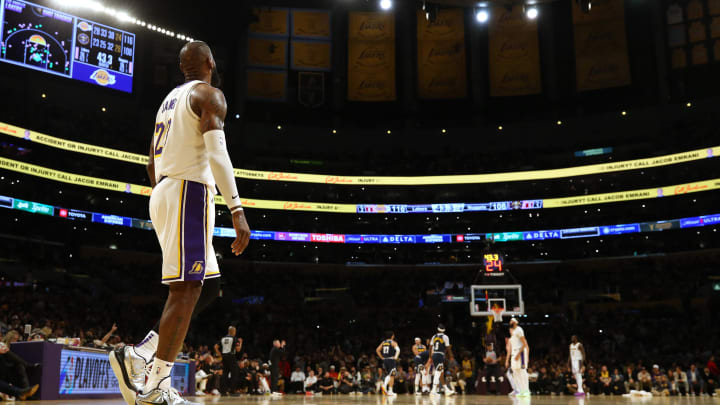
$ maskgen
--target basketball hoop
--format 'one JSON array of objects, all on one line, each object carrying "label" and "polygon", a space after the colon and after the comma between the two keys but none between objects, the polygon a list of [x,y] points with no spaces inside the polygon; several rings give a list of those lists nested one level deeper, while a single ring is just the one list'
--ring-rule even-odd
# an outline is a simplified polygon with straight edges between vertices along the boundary
[{"label": "basketball hoop", "polygon": [[497,307],[492,308],[492,313],[494,320],[495,323],[501,323],[503,314],[505,311],[505,309],[501,307],[497,306]]}]

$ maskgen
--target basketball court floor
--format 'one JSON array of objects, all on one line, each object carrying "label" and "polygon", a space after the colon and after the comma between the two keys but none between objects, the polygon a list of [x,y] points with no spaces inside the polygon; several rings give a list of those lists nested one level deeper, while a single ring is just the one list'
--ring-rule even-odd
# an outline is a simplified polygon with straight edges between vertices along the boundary
[{"label": "basketball court floor", "polygon": [[[720,398],[698,397],[630,398],[607,396],[593,396],[583,399],[578,399],[568,396],[537,396],[527,399],[516,399],[500,396],[480,396],[472,395],[433,399],[426,397],[418,397],[407,395],[401,395],[394,399],[389,400],[385,397],[374,395],[355,396],[339,395],[312,397],[306,397],[299,395],[292,395],[275,399],[260,397],[204,397],[187,399],[202,404],[210,404],[269,405],[487,405],[552,405],[556,404],[579,405],[595,405],[628,404],[635,403],[672,405],[679,404],[720,404]],[[15,402],[15,404],[46,405],[126,405],[120,398],[115,400],[75,400]]]}]

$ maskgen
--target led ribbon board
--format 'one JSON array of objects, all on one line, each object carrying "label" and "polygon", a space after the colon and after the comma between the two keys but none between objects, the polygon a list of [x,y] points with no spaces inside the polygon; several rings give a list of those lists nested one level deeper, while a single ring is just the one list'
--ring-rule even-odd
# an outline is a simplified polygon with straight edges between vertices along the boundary
[{"label": "led ribbon board", "polygon": [[[235,176],[244,179],[289,182],[314,183],[345,185],[430,185],[457,184],[475,184],[516,181],[544,180],[575,176],[590,175],[651,168],[691,162],[698,160],[717,157],[720,153],[720,145],[679,153],[647,158],[616,162],[546,170],[466,175],[429,176],[409,177],[364,177],[324,174],[288,173],[234,169]],[[47,145],[58,149],[145,165],[148,161],[148,156],[59,138],[0,122],[0,133]]]},{"label": "led ribbon board", "polygon": [[[499,242],[584,238],[662,231],[697,227],[714,226],[720,224],[720,213],[702,216],[658,221],[606,226],[595,226],[576,228],[495,233],[453,234],[398,235],[378,234],[335,234],[252,230],[250,238],[254,240],[268,240],[290,242],[359,244],[412,244],[471,243],[487,240]],[[0,195],[0,207],[83,222],[89,222],[148,230],[153,230],[151,221],[147,220],[116,215],[90,212],[54,206]],[[484,265],[490,264],[493,274],[502,269],[503,261],[499,255],[491,254],[484,256]],[[235,238],[234,228],[216,227],[213,232],[213,236]],[[486,273],[490,270],[486,266]]]},{"label": "led ribbon board", "polygon": [[[693,193],[720,189],[720,178],[691,183],[667,186],[655,188],[561,198],[538,200],[542,205],[535,207],[528,207],[528,209],[566,207],[609,203],[683,195]],[[152,187],[76,174],[57,170],[0,157],[0,168],[50,180],[72,184],[138,195],[150,196]],[[242,197],[242,205],[247,208],[336,213],[357,213],[362,205],[310,202],[285,201],[252,199]],[[499,211],[508,210],[514,208],[505,208],[508,202],[474,204],[459,203],[464,206],[480,205],[484,204],[496,207],[486,211]],[[214,203],[225,205],[223,197],[216,194]],[[428,207],[439,204],[427,204]],[[436,211],[439,213],[448,211]]]},{"label": "led ribbon board", "polygon": [[56,75],[126,92],[132,92],[135,45],[135,34],[22,0],[0,0],[0,61]]}]

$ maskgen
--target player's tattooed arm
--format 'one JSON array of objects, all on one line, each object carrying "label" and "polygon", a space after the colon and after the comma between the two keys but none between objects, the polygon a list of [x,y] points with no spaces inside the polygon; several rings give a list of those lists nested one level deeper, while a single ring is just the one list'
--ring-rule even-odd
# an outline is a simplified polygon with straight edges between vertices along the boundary
[{"label": "player's tattooed arm", "polygon": [[194,111],[199,112],[200,120],[200,130],[203,134],[211,130],[222,130],[227,111],[227,103],[223,92],[206,84],[199,84],[193,90],[191,94],[190,101],[191,107]]}]

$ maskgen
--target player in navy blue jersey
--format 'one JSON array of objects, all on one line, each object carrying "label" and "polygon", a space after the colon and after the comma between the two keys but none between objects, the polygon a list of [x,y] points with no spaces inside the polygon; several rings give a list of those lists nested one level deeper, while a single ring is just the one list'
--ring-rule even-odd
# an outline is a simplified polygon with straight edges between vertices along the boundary
[{"label": "player in navy blue jersey", "polygon": [[[416,370],[415,381],[415,395],[422,395],[422,393],[428,385],[426,381],[428,374],[426,367],[426,363],[428,362],[430,353],[427,348],[422,342],[421,338],[417,337],[415,339],[415,344],[411,347],[414,355],[414,361]],[[422,384],[422,390],[420,389]]]},{"label": "player in navy blue jersey", "polygon": [[394,339],[394,333],[389,330],[386,334],[386,339],[382,341],[376,349],[376,354],[383,360],[383,368],[386,373],[386,377],[381,387],[383,394],[393,397],[397,395],[393,392],[394,378],[396,372],[397,360],[400,354],[400,349],[397,343]]},{"label": "player in navy blue jersey", "polygon": [[431,395],[438,395],[438,386],[441,382],[446,396],[453,395],[454,391],[447,387],[445,380],[445,365],[446,353],[451,353],[451,347],[449,338],[445,333],[445,328],[443,324],[439,324],[437,329],[437,333],[431,338],[430,356],[434,367],[433,384]]}]

